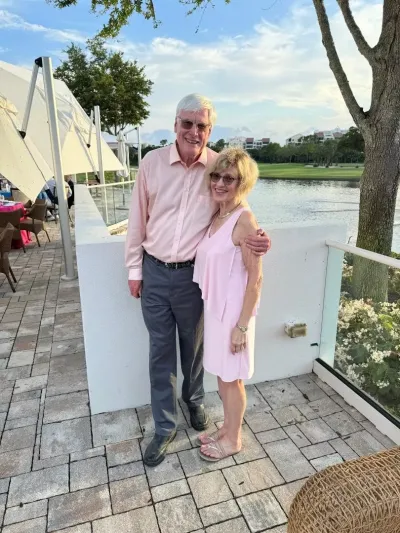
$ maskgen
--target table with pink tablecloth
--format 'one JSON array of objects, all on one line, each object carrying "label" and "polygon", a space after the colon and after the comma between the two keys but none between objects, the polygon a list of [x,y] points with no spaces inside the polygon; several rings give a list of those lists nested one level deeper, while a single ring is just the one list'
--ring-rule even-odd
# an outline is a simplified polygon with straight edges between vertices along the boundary
[{"label": "table with pink tablecloth", "polygon": [[[6,202],[4,203],[0,203],[0,212],[9,212],[19,210],[25,215],[26,211],[24,205],[21,203],[10,203]],[[20,231],[23,243],[25,245],[31,241],[30,232],[23,230]],[[22,242],[13,240],[13,248],[18,248],[22,247]]]}]

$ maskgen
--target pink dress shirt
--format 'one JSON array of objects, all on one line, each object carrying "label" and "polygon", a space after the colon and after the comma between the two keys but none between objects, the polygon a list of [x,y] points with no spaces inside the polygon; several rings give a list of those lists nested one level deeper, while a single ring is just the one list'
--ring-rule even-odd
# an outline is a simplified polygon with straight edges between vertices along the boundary
[{"label": "pink dress shirt", "polygon": [[206,187],[204,177],[205,168],[215,160],[218,154],[207,148],[202,153],[199,159],[188,168],[181,160],[175,144],[146,153],[141,163],[132,195],[125,249],[125,258],[130,280],[142,280],[142,268],[143,250],[160,260],[166,262],[182,262],[194,259],[197,247],[210,223],[217,206],[212,199],[210,191]]}]

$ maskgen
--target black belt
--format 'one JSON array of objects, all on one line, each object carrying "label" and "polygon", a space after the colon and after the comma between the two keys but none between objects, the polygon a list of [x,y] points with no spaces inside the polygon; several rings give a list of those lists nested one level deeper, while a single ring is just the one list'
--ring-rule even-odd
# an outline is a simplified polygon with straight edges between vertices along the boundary
[{"label": "black belt", "polygon": [[166,262],[162,261],[151,255],[146,252],[146,255],[152,260],[156,263],[170,269],[177,269],[193,267],[194,263],[194,259],[183,262]]}]

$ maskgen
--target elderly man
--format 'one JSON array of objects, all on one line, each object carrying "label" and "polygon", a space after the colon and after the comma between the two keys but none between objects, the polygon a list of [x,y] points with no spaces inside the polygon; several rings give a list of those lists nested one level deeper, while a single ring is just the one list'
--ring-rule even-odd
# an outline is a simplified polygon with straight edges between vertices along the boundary
[{"label": "elderly man", "polygon": [[[174,129],[176,134],[176,142],[172,145],[149,152],[142,161],[132,196],[126,245],[126,265],[129,270],[129,288],[133,297],[141,299],[144,320],[150,336],[150,372],[152,413],[155,423],[155,435],[145,451],[144,461],[147,466],[156,466],[164,460],[168,446],[176,436],[177,416],[176,379],[177,371],[176,329],[178,333],[183,380],[182,397],[189,408],[191,426],[199,432],[207,428],[209,421],[204,408],[203,370],[202,359],[203,352],[198,329],[203,307],[200,289],[192,280],[194,259],[197,247],[216,210],[209,193],[205,188],[203,176],[206,166],[211,164],[218,154],[206,147],[217,115],[211,101],[201,95],[191,94],[182,99],[177,107]],[[269,250],[270,243],[267,235],[248,238],[248,245],[255,253],[262,254]]]}]

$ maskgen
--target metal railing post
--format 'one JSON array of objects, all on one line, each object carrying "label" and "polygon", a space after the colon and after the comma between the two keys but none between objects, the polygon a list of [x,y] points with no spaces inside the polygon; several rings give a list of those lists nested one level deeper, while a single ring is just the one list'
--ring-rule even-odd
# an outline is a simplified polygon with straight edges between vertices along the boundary
[{"label": "metal railing post", "polygon": [[[98,156],[99,176],[100,182],[103,186],[105,183],[105,176],[104,172],[102,155],[101,136],[101,129],[100,110],[99,106],[94,106],[94,114],[96,131],[97,149]],[[108,223],[108,211],[106,190],[103,187],[102,191],[103,215],[107,225]]]}]

